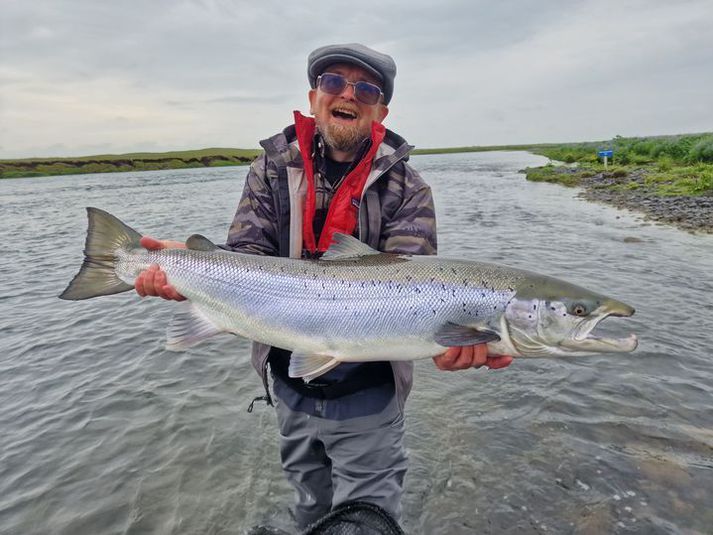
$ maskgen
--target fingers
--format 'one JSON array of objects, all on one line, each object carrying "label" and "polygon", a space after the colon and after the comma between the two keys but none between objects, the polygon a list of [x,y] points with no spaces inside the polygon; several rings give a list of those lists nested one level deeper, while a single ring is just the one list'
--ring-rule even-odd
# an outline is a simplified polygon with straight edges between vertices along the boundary
[{"label": "fingers", "polygon": [[169,248],[175,249],[176,248],[183,249],[187,248],[186,247],[185,243],[171,240],[159,240],[149,236],[142,236],[140,240],[140,245],[145,248],[149,250],[157,250]]},{"label": "fingers", "polygon": [[152,296],[160,297],[167,300],[184,301],[185,297],[178,293],[176,289],[168,283],[165,272],[161,270],[157,264],[152,264],[149,268],[141,273],[135,281],[135,287],[136,291],[141,297]]},{"label": "fingers", "polygon": [[487,358],[486,366],[490,369],[499,369],[504,368],[510,365],[513,361],[513,357],[509,356],[493,356]]},{"label": "fingers", "polygon": [[486,344],[457,347],[450,347],[442,354],[433,358],[435,365],[442,370],[452,371],[485,366],[491,369],[498,369],[508,367],[512,362],[513,358],[509,356],[495,355],[497,356],[488,356],[488,349]]},{"label": "fingers", "polygon": [[149,250],[157,250],[165,248],[165,247],[162,241],[149,236],[142,236],[140,240],[140,245],[145,248]]}]

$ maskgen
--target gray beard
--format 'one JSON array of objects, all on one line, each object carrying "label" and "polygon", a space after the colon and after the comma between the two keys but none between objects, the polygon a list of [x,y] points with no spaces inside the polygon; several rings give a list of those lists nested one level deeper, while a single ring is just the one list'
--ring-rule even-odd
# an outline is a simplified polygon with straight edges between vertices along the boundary
[{"label": "gray beard", "polygon": [[326,128],[320,129],[321,133],[326,145],[333,150],[350,153],[356,151],[368,136],[364,135],[356,126],[337,126],[329,124]]}]

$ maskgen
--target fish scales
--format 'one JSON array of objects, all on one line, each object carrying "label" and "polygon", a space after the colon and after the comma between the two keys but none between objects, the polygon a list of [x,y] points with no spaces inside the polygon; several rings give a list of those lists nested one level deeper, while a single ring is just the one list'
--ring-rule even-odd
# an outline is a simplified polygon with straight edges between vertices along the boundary
[{"label": "fish scales", "polygon": [[[502,311],[515,291],[512,286],[521,276],[513,270],[508,277],[501,273],[494,279],[490,265],[445,261],[435,264],[429,259],[399,257],[399,262],[389,261],[309,262],[224,252],[207,253],[179,250],[151,252],[136,248],[116,267],[121,279],[128,283],[154,263],[159,264],[178,291],[193,301],[216,311],[215,317],[222,325],[237,324],[239,333],[245,335],[256,330],[263,333],[263,340],[306,338],[305,344],[312,347],[316,341],[348,357],[348,346],[355,345],[355,333],[358,346],[401,341],[405,337],[418,337],[427,331],[434,332],[446,321],[471,321],[478,319],[484,323]],[[359,356],[380,359],[378,351],[370,350],[371,354]],[[490,276],[489,287],[482,284]]]}]

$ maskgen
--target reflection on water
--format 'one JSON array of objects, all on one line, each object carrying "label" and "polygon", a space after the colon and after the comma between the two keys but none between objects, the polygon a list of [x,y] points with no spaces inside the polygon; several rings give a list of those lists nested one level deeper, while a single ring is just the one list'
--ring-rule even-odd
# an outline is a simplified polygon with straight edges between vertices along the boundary
[{"label": "reflection on water", "polygon": [[[527,183],[517,170],[543,160],[525,153],[477,153],[414,157],[412,162],[432,185],[437,203],[440,254],[497,262],[551,274],[619,298],[637,307],[634,318],[610,322],[608,331],[619,336],[636,330],[642,342],[635,354],[564,360],[518,360],[507,371],[438,372],[430,361],[420,361],[408,410],[407,439],[411,462],[405,499],[405,529],[414,534],[527,533],[706,533],[713,524],[710,502],[713,486],[710,348],[713,344],[713,239],[646,223],[629,213],[575,199],[575,192],[555,185]],[[218,337],[185,353],[167,353],[161,347],[172,304],[125,294],[69,304],[56,298],[80,265],[86,224],[84,206],[106,208],[143,233],[179,239],[197,231],[216,241],[223,240],[242,188],[246,167],[0,180],[3,240],[0,258],[0,431],[0,533],[242,533],[251,525],[266,522],[289,530],[291,494],[279,468],[275,419],[271,409],[260,406],[250,415],[244,409],[261,387],[248,362],[248,342],[230,337]]]}]

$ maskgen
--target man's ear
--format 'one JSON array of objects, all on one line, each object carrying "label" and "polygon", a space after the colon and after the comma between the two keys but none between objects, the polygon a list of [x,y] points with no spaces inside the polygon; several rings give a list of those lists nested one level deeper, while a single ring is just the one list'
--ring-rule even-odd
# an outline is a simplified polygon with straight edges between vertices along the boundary
[{"label": "man's ear", "polygon": [[383,121],[387,116],[389,112],[389,110],[387,106],[382,104],[380,107],[378,115],[379,119],[379,123],[383,122]]},{"label": "man's ear", "polygon": [[308,98],[310,105],[310,114],[314,116],[314,109],[316,97],[316,89],[310,89],[308,93]]}]

